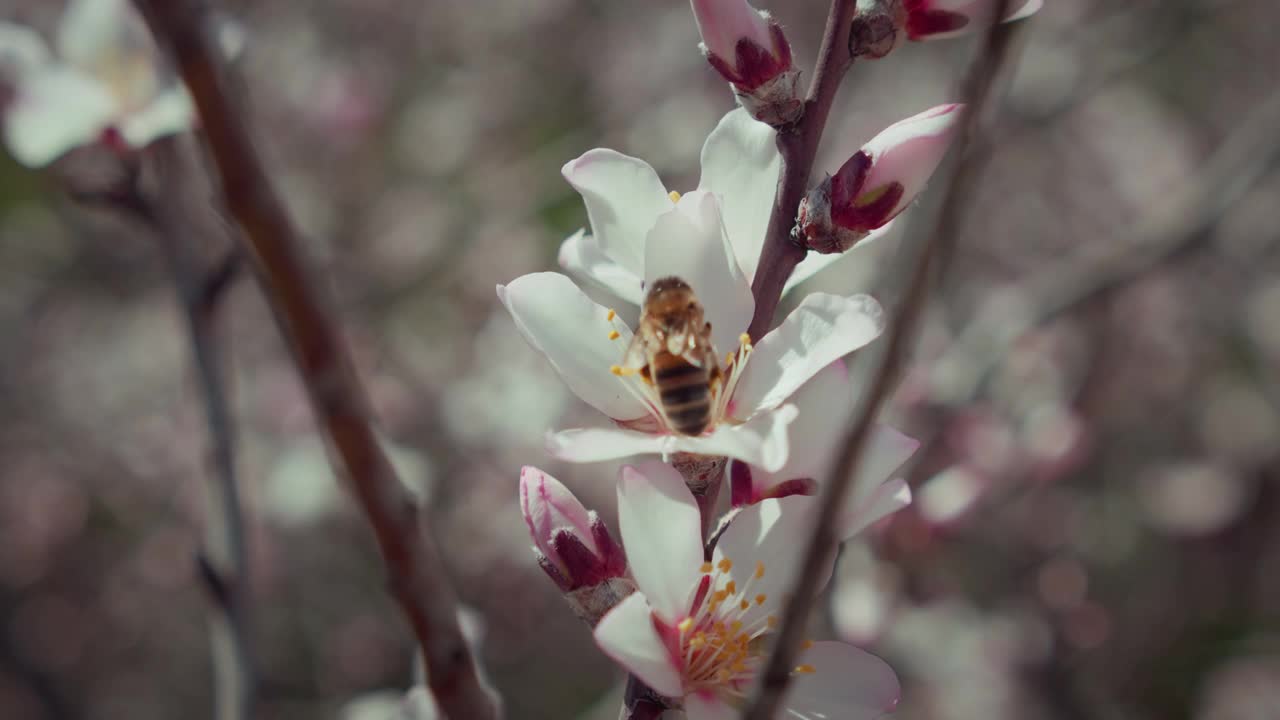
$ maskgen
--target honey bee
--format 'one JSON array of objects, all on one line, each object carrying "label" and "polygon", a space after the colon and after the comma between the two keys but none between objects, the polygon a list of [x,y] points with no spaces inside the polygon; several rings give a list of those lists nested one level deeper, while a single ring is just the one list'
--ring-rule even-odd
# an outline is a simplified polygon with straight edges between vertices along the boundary
[{"label": "honey bee", "polygon": [[656,280],[646,294],[638,327],[624,356],[621,368],[626,372],[638,372],[644,381],[656,390],[659,408],[671,429],[680,434],[694,436],[701,434],[713,422],[713,409],[722,378],[717,356],[711,338],[711,324],[705,320],[704,310],[690,286],[680,278],[672,276]]}]

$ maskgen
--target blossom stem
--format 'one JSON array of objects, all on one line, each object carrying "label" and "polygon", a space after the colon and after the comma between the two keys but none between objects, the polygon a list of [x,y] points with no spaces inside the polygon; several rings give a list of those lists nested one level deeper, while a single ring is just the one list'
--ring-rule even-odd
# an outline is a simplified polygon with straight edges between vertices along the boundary
[{"label": "blossom stem", "polygon": [[194,0],[135,0],[160,44],[169,51],[194,100],[217,169],[228,210],[244,231],[242,236],[258,277],[290,347],[319,425],[335,453],[338,475],[346,476],[374,532],[391,577],[390,585],[421,646],[430,688],[445,717],[490,720],[499,716],[493,702],[480,683],[470,649],[457,622],[457,601],[433,538],[421,525],[418,509],[377,440],[370,421],[369,401],[354,371],[350,351],[325,309],[333,303],[312,276],[302,255],[300,238],[251,144],[249,132],[226,93],[226,68],[202,23],[204,13]]},{"label": "blossom stem", "polygon": [[[973,190],[972,153],[966,152],[971,145],[984,107],[993,93],[994,80],[1011,44],[1012,27],[994,23],[988,27],[982,50],[964,85],[967,109],[957,152],[961,158],[947,185],[947,193],[931,232],[923,240],[923,247],[911,273],[902,304],[890,327],[887,347],[842,444],[842,452],[833,466],[832,481],[823,496],[819,517],[806,548],[803,564],[785,609],[775,647],[767,663],[759,689],[743,715],[743,720],[769,720],[775,717],[800,651],[807,618],[815,603],[821,577],[828,558],[838,542],[836,527],[839,513],[879,411],[894,385],[899,369],[927,299],[932,262],[940,250],[954,240]],[[994,18],[1004,17],[1010,0],[999,0]]]},{"label": "blossom stem", "polygon": [[782,163],[778,186],[752,288],[756,308],[748,332],[753,341],[759,341],[769,330],[786,281],[806,254],[806,249],[791,238],[799,205],[806,192],[820,139],[841,81],[854,59],[849,44],[852,23],[856,5],[855,0],[833,0],[821,43],[815,70],[801,116],[794,124],[778,129],[776,140]]}]

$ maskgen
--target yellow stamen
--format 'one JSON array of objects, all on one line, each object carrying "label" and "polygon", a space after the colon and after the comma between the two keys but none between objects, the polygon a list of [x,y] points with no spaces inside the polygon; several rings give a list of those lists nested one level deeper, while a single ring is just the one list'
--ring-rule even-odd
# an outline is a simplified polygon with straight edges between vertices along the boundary
[{"label": "yellow stamen", "polygon": [[684,633],[688,631],[693,625],[693,620],[690,618],[685,618],[679,622],[677,626],[680,632]]},{"label": "yellow stamen", "polygon": [[758,563],[755,572],[755,579],[760,579],[764,577],[765,567],[762,561]]},{"label": "yellow stamen", "polygon": [[608,312],[606,320],[612,322],[616,316],[616,312],[611,308]]},{"label": "yellow stamen", "polygon": [[814,666],[807,664],[796,666],[795,671],[798,674],[811,674],[815,672]]},{"label": "yellow stamen", "polygon": [[732,567],[732,562],[728,558],[724,558],[719,561],[717,565],[721,571],[726,573],[730,571]]},{"label": "yellow stamen", "polygon": [[669,192],[669,197],[673,203],[678,203],[681,197],[681,193],[674,191]]},{"label": "yellow stamen", "polygon": [[609,333],[608,337],[611,340],[615,340],[620,337],[620,333],[618,331],[614,330]]},{"label": "yellow stamen", "polygon": [[771,629],[776,628],[779,622],[778,617],[771,615],[767,617],[767,626]]},{"label": "yellow stamen", "polygon": [[628,376],[636,374],[638,371],[632,368],[627,368],[617,365],[610,366],[611,373],[617,376]]},{"label": "yellow stamen", "polygon": [[700,568],[700,572],[704,574],[708,574],[712,572],[713,568],[712,563],[708,562],[704,562]]},{"label": "yellow stamen", "polygon": [[766,594],[761,593],[763,594],[759,594],[755,597],[755,601],[758,606],[764,604],[767,599]]},{"label": "yellow stamen", "polygon": [[745,599],[741,600],[739,605],[741,610],[747,610],[750,606],[750,602]]},{"label": "yellow stamen", "polygon": [[737,590],[735,581],[730,580],[728,584],[724,587],[728,594],[736,594]]}]

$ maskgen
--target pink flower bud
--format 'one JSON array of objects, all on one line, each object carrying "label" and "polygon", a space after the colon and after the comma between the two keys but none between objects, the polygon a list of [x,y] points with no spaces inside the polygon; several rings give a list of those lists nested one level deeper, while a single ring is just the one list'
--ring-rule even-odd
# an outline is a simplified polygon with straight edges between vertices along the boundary
[{"label": "pink flower bud", "polygon": [[754,9],[744,0],[692,0],[692,6],[703,42],[702,48],[709,62],[732,86],[741,104],[757,119],[775,126],[788,124],[797,120],[803,105],[798,95],[799,72],[794,68],[790,47],[779,25],[766,13]]},{"label": "pink flower bud", "polygon": [[[981,27],[994,10],[996,3],[992,0],[903,0],[907,14],[906,25],[907,35],[912,40],[925,40],[951,37]],[[1009,5],[1003,22],[1021,19],[1037,12],[1043,4],[1043,0],[1013,0]]]},{"label": "pink flower bud", "polygon": [[829,176],[802,199],[797,220],[798,232],[807,247],[821,253],[842,253],[874,230],[887,224],[918,195],[945,155],[957,125],[963,105],[951,104],[936,107],[895,123],[878,134],[847,161],[834,176]]},{"label": "pink flower bud", "polygon": [[613,539],[604,523],[595,512],[587,510],[567,488],[550,475],[527,465],[521,470],[520,483],[521,510],[534,544],[534,552],[540,567],[566,592],[600,584],[609,579],[624,576],[627,562],[622,550]]}]

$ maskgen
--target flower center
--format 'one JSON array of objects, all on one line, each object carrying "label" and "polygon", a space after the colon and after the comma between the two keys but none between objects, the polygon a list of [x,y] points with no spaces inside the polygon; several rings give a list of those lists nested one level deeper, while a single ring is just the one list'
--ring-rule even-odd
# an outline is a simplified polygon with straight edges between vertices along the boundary
[{"label": "flower center", "polygon": [[[761,639],[777,626],[778,618],[771,614],[751,613],[752,608],[760,608],[768,602],[768,596],[752,588],[764,576],[766,570],[763,562],[757,562],[755,569],[740,587],[730,574],[734,564],[730,559],[724,558],[715,563],[705,563],[689,616],[678,624],[680,656],[683,662],[685,691],[713,690],[742,698],[767,655]],[[794,670],[798,673],[814,672],[811,666],[801,665]]]},{"label": "flower center", "polygon": [[[711,373],[710,390],[712,397],[711,416],[705,432],[709,432],[722,422],[738,423],[742,421],[733,417],[732,396],[753,349],[749,334],[741,333],[737,350],[726,354],[723,366]],[[611,372],[618,377],[628,391],[649,409],[650,416],[637,421],[630,421],[624,426],[645,432],[672,433],[663,410],[661,390],[654,381],[647,364],[639,367],[616,364],[610,367]],[[627,328],[615,311],[611,309],[607,312],[606,321],[609,326],[607,337],[614,342],[622,338],[620,327]],[[620,360],[626,361],[627,348],[621,347]]]}]

